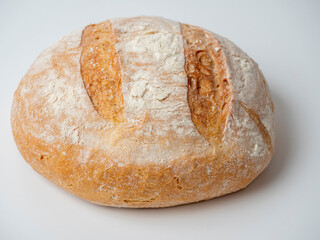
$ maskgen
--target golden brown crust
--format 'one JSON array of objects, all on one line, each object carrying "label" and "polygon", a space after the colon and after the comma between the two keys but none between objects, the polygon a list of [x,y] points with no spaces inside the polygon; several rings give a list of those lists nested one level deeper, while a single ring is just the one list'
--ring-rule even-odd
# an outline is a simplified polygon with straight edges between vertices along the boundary
[{"label": "golden brown crust", "polygon": [[[134,135],[134,144],[128,140],[134,131],[121,122],[122,90],[117,84],[111,84],[103,78],[117,79],[119,85],[123,79],[119,74],[117,54],[114,50],[115,39],[107,22],[105,26],[101,25],[87,27],[80,46],[81,34],[70,35],[63,39],[40,55],[20,84],[15,93],[11,118],[13,134],[17,145],[23,157],[37,172],[68,191],[84,199],[102,205],[124,207],[164,207],[200,201],[224,195],[244,188],[263,171],[272,157],[273,149],[266,151],[256,143],[274,141],[271,135],[268,141],[267,133],[273,132],[273,124],[267,124],[268,117],[272,119],[272,111],[258,111],[245,101],[242,107],[234,91],[236,80],[234,72],[231,79],[230,70],[232,61],[224,55],[226,48],[216,37],[198,27],[182,26],[182,32],[189,45],[185,45],[186,59],[186,73],[188,77],[198,79],[205,76],[208,81],[196,88],[189,87],[189,102],[192,113],[192,119],[200,133],[210,141],[209,151],[202,155],[189,152],[189,148],[182,149],[183,144],[190,141],[192,150],[198,142],[185,138],[177,145],[179,156],[166,161],[152,161],[150,150],[155,144],[142,135]],[[271,99],[262,75],[253,80],[243,73],[243,76],[265,87],[260,89],[253,84],[251,88],[261,95],[261,104],[266,107]],[[165,145],[177,136],[174,131],[161,137],[157,136],[172,156],[172,146]],[[196,53],[198,47],[191,34],[198,36],[200,40],[205,42],[204,52]],[[102,87],[110,89],[118,96],[115,100],[99,92]],[[150,159],[140,161],[142,151],[133,151],[142,146]],[[107,53],[101,52],[90,53],[90,46],[100,49],[111,50]],[[224,126],[224,134],[229,133],[228,138],[221,139],[222,130],[219,124]],[[104,62],[111,59],[105,73],[102,69]],[[81,79],[79,62],[81,52],[83,70]],[[216,111],[208,111],[205,105],[215,106]],[[92,70],[90,64],[91,60],[98,64]],[[195,73],[189,70],[191,64],[195,65]],[[132,161],[127,161],[131,154],[136,153]],[[216,86],[223,84],[224,80],[228,81],[228,86]],[[95,35],[102,36],[99,41],[94,40]],[[206,71],[212,71],[213,75],[205,75]],[[247,56],[240,56],[244,60],[249,61]],[[108,126],[109,122],[121,124]],[[196,100],[201,102],[200,106],[196,106]],[[113,103],[117,103],[118,108],[113,108]],[[150,22],[155,21],[151,18],[146,19]],[[258,66],[252,65],[253,71]],[[222,48],[216,51],[215,47]],[[108,47],[103,45],[108,42]],[[227,114],[227,124],[225,120]]]},{"label": "golden brown crust", "polygon": [[117,41],[111,25],[110,21],[106,21],[101,23],[87,26],[83,31],[81,42],[83,48],[80,61],[81,65],[81,74],[84,84],[89,96],[97,111],[106,119],[116,123],[120,122],[123,117],[123,100],[121,83],[120,66],[115,47]]},{"label": "golden brown crust", "polygon": [[192,120],[199,132],[210,142],[221,143],[223,131],[225,127],[226,118],[229,111],[230,111],[229,107],[231,96],[231,91],[228,80],[226,70],[227,63],[222,49],[217,40],[215,40],[212,34],[198,27],[194,27],[186,24],[181,24],[182,34],[185,40],[185,53],[186,59],[185,68],[188,78],[188,100],[192,116]]},{"label": "golden brown crust", "polygon": [[[137,165],[132,163],[124,166],[119,166],[102,151],[91,151],[90,156],[91,160],[86,164],[79,163],[77,158],[78,152],[85,149],[85,147],[70,145],[62,145],[60,151],[53,149],[45,142],[31,136],[18,134],[19,128],[14,131],[15,140],[21,153],[28,163],[40,174],[64,189],[73,194],[89,201],[102,205],[137,208],[142,208],[165,207],[183,204],[205,200],[224,195],[241,189],[247,186],[259,173],[254,170],[255,166],[252,163],[249,167],[243,159],[237,159],[237,165],[234,164],[235,159],[225,156],[220,156],[220,160],[204,158],[192,159],[187,158],[174,161],[170,165],[151,163],[147,165]],[[37,146],[37,152],[30,151],[30,146]],[[232,184],[225,185],[226,180]],[[228,187],[224,189],[220,187],[224,185]],[[230,172],[230,166],[234,167]],[[98,161],[103,158],[105,161]],[[23,144],[27,141],[28,145]],[[66,155],[61,153],[66,152]]]}]

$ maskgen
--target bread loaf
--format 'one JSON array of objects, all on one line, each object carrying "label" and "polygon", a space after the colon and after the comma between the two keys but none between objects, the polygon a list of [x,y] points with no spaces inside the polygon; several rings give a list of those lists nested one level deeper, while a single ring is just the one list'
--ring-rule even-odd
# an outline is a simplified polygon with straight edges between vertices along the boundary
[{"label": "bread loaf", "polygon": [[11,118],[14,139],[22,155],[35,171],[66,190],[88,201],[102,205],[122,207],[167,207],[210,199],[243,189],[266,168],[274,152],[274,136],[273,103],[265,80],[257,64],[229,40],[202,28],[188,25],[157,17],[134,17],[113,19],[90,25],[65,37],[41,53],[22,80],[14,96]]}]

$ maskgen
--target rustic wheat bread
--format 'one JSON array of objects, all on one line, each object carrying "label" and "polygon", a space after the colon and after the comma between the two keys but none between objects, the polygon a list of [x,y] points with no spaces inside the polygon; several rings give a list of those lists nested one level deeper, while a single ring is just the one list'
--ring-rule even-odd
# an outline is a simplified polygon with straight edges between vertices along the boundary
[{"label": "rustic wheat bread", "polygon": [[41,53],[22,80],[14,96],[11,118],[13,134],[17,145],[24,158],[37,172],[68,191],[88,201],[102,205],[124,207],[165,207],[194,202],[221,196],[244,188],[266,168],[274,152],[274,137],[273,104],[266,82],[257,64],[229,40],[204,29],[157,17],[114,18],[98,24],[90,25],[65,37]]}]

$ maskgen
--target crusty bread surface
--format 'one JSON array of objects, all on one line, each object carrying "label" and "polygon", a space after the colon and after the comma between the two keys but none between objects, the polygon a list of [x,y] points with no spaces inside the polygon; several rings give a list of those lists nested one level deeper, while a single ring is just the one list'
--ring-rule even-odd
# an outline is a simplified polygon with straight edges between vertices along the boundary
[{"label": "crusty bread surface", "polygon": [[274,153],[274,135],[273,104],[267,84],[257,64],[233,43],[225,38],[199,27],[187,25],[158,17],[114,18],[97,24],[92,24],[65,37],[41,53],[21,81],[14,95],[11,115],[12,131],[19,150],[26,161],[41,175],[75,195],[93,203],[109,206],[140,208],[167,207],[210,199],[243,189],[266,168]]}]

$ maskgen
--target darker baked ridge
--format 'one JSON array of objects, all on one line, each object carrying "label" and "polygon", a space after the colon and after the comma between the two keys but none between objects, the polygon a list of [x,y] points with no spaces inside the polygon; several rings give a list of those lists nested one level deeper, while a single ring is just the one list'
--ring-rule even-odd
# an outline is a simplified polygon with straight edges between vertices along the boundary
[{"label": "darker baked ridge", "polygon": [[[63,145],[61,149],[54,149],[46,143],[30,135],[19,134],[13,130],[15,140],[22,155],[32,168],[41,175],[67,191],[83,199],[100,205],[136,208],[153,208],[174,206],[211,199],[243,189],[259,175],[269,163],[271,156],[267,156],[268,160],[264,164],[257,172],[254,162],[247,163],[233,154],[227,153],[216,158],[206,158],[180,159],[167,164],[150,163],[141,165],[131,163],[127,165],[119,165],[107,156],[105,152],[96,149],[91,152],[91,159],[85,164],[79,163],[78,158],[85,146]],[[29,150],[31,145],[39,147],[37,152]],[[24,144],[26,141],[33,144]],[[98,159],[104,159],[103,163]],[[66,151],[66,155],[61,153]]]},{"label": "darker baked ridge", "polygon": [[[224,46],[225,42],[220,42],[221,38],[220,36],[200,27],[180,23],[181,29],[184,40],[185,55],[186,57],[185,68],[188,79],[188,101],[190,108],[192,120],[196,128],[208,141],[212,145],[221,145],[225,136],[225,130],[228,118],[232,117],[234,105],[239,104],[253,122],[259,131],[267,148],[269,153],[273,154],[274,150],[274,142],[271,138],[270,133],[260,118],[259,111],[250,108],[250,104],[239,100],[235,94],[240,94],[234,92],[232,83],[239,80],[233,78],[233,68],[229,58],[233,56],[229,49]],[[272,115],[274,112],[274,108],[268,86],[261,71],[256,63],[244,53],[246,59],[250,59],[259,73],[255,81],[263,83],[263,90],[266,95],[266,105],[271,104]],[[222,37],[236,47],[234,43]]]},{"label": "darker baked ridge", "polygon": [[232,88],[229,77],[226,72],[227,66],[227,62],[224,50],[217,40],[211,33],[199,27],[184,24],[180,24],[184,42],[185,60],[185,70],[187,74],[188,82],[188,103],[190,108],[192,120],[199,133],[205,137],[210,144],[220,144],[222,140],[227,117],[230,112],[230,108],[232,93]]},{"label": "darker baked ridge", "polygon": [[81,76],[83,80],[84,86],[92,103],[99,114],[108,121],[112,121],[115,125],[123,120],[123,114],[124,102],[122,92],[120,63],[116,52],[115,45],[117,41],[115,33],[109,20],[103,22],[86,26],[82,33],[80,48],[82,47],[80,62],[80,66]]}]

